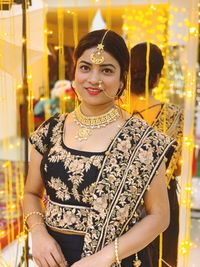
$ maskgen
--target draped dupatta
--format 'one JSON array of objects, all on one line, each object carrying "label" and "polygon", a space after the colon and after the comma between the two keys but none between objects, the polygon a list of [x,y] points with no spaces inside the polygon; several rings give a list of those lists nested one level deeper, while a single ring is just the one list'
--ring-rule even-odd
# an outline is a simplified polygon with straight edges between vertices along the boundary
[{"label": "draped dupatta", "polygon": [[109,243],[129,230],[140,218],[140,212],[145,192],[150,188],[150,184],[157,171],[161,163],[166,157],[168,151],[173,148],[175,141],[161,133],[156,131],[150,126],[142,120],[136,117],[131,117],[125,124],[115,137],[107,151],[97,181],[96,187],[93,196],[93,203],[88,215],[87,229],[84,241],[83,256],[91,255],[99,250]]}]

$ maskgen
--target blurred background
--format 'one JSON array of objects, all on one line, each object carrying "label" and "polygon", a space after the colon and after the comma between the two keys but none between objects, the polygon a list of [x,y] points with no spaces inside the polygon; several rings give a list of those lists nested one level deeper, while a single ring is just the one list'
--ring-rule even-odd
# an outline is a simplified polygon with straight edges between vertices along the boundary
[{"label": "blurred background", "polygon": [[[23,197],[24,182],[26,177],[29,146],[27,142],[27,136],[37,128],[45,119],[58,112],[70,112],[74,110],[77,100],[71,85],[73,81],[73,52],[80,38],[89,31],[97,29],[108,28],[117,32],[124,38],[129,48],[136,44],[147,40],[157,44],[162,50],[165,60],[164,73],[160,84],[156,91],[156,97],[164,102],[169,102],[177,104],[183,108],[185,120],[184,125],[182,173],[179,179],[180,208],[179,267],[200,267],[200,152],[200,58],[199,39],[200,17],[200,4],[198,0],[132,0],[127,1],[109,0],[87,0],[83,1],[73,0],[48,0],[12,1],[0,0],[0,266],[23,266],[23,255],[24,241],[26,237],[23,233],[21,205]],[[123,97],[123,107],[129,111],[130,105],[128,88]],[[24,47],[27,47],[27,54],[23,51]],[[25,20],[23,14],[25,8],[26,13]],[[26,25],[26,35],[24,30]]]}]

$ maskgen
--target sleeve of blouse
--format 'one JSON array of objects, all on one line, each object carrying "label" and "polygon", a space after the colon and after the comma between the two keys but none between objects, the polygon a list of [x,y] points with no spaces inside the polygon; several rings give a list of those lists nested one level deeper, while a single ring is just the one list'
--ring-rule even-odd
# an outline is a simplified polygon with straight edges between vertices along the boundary
[{"label": "sleeve of blouse", "polygon": [[52,132],[52,128],[57,114],[45,121],[39,126],[37,130],[33,132],[29,138],[30,143],[31,143],[36,150],[42,155],[47,151],[49,146],[50,146],[50,139]]}]

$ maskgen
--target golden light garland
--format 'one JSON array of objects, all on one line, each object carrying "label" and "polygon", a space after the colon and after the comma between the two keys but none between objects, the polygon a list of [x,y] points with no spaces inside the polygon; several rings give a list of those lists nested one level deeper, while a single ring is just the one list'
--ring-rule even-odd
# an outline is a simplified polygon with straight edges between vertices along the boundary
[{"label": "golden light garland", "polygon": [[[134,7],[133,12],[129,9],[125,11],[123,28],[124,32],[131,36],[132,42],[132,46],[137,43],[148,40],[158,44],[162,50],[166,63],[169,53],[168,47],[169,45],[168,40],[174,36],[174,33],[169,31],[168,26],[173,25],[174,15],[169,14],[169,6],[162,5],[151,5],[151,11],[145,10],[144,12],[145,6]],[[189,136],[184,129],[183,154],[185,149],[187,160],[187,164],[185,161],[185,170],[182,171],[181,180],[180,209],[185,208],[185,217],[180,219],[185,221],[185,234],[183,229],[182,235],[180,235],[179,246],[179,262],[180,267],[188,267],[190,246],[190,224],[191,192],[191,179],[192,175],[191,170],[191,165],[193,146],[194,145],[192,128]],[[179,95],[180,99],[183,98],[188,102],[188,107],[194,104],[193,97],[194,99],[195,83],[195,62],[192,63],[189,72],[187,66],[183,66],[183,70],[187,73],[185,90]],[[166,79],[166,75],[169,71],[167,63],[166,65],[165,63],[163,76],[160,85],[156,91],[156,97],[162,101],[169,101],[174,92],[174,87],[168,86],[170,81]],[[190,22],[188,18],[184,17],[184,21],[178,21],[178,27],[188,26],[188,36],[179,33],[175,36],[178,40],[189,41],[191,36],[196,37],[198,36],[198,32],[196,22]],[[170,8],[175,14],[180,12],[184,14],[186,13],[186,8],[179,8],[171,4]],[[163,131],[165,132],[166,128],[166,111],[164,118],[165,122]],[[149,16],[153,15],[156,10],[156,15],[154,19],[149,19]],[[158,25],[154,22],[155,18],[158,19]],[[159,267],[161,266],[161,256],[160,254]],[[193,12],[195,12],[197,7],[193,6]],[[164,88],[173,88],[171,91]],[[189,57],[190,48],[187,52]],[[152,21],[156,26],[151,25]],[[173,43],[173,45],[177,45],[177,43]],[[189,111],[186,111],[193,116]],[[146,93],[146,99],[148,98]],[[161,246],[159,250],[162,250]]]},{"label": "golden light garland", "polygon": [[[58,0],[57,16],[58,26],[58,48],[59,46],[58,53],[58,64],[59,72],[58,79],[60,80],[64,80],[65,78],[65,64],[64,45],[64,9],[62,8],[63,4],[63,0]],[[59,105],[60,111],[61,113],[65,113],[65,104],[64,95],[61,95],[59,98]]]},{"label": "golden light garland", "polygon": [[44,25],[43,23],[44,41],[44,70],[43,68],[44,74],[44,96],[45,104],[44,109],[45,115],[45,119],[47,119],[51,116],[49,102],[49,82],[48,65],[48,36],[47,19],[47,0],[43,0],[43,19]]},{"label": "golden light garland", "polygon": [[[32,83],[32,74],[29,74],[28,77],[28,132],[29,134],[33,132],[35,127],[34,122],[34,114],[33,105],[34,95]],[[31,67],[29,67],[30,72],[31,71]]]},{"label": "golden light garland", "polygon": [[[75,12],[73,14],[73,29],[74,45],[74,50],[77,46],[78,42],[78,33],[79,35],[78,28],[78,21],[77,8],[78,8],[77,4],[77,0],[74,0],[75,10]],[[77,95],[75,98],[75,106],[76,108],[79,104],[79,101]]]},{"label": "golden light garland", "polygon": [[57,16],[58,28],[58,48],[59,46],[58,53],[58,60],[59,76],[59,80],[64,80],[65,78],[65,64],[64,47],[64,11],[62,7],[63,7],[63,0],[58,0]]},{"label": "golden light garland", "polygon": [[[14,70],[14,61],[10,61],[10,70],[12,74],[12,86],[9,82],[11,78],[7,73],[0,73],[2,79],[0,79],[0,97],[4,100],[0,103],[2,114],[8,115],[7,107],[10,107],[10,110],[17,108],[17,118],[18,120],[17,135],[11,138],[6,130],[10,129],[9,120],[8,116],[3,116],[3,125],[2,127],[3,139],[0,143],[3,151],[3,157],[5,160],[3,164],[1,163],[0,169],[2,170],[4,174],[3,191],[6,210],[2,214],[2,218],[6,219],[6,229],[0,231],[0,236],[2,239],[6,239],[8,245],[14,240],[16,233],[18,234],[22,231],[21,226],[21,201],[23,196],[24,186],[24,180],[22,156],[22,143],[20,140],[19,136],[21,136],[20,117],[24,115],[20,113],[20,107],[23,103],[22,94],[23,89],[21,85],[16,86],[16,82],[18,81],[21,75]],[[5,19],[6,27],[4,27],[4,16],[1,17],[1,28],[0,37],[7,42],[13,45],[13,54],[15,51],[15,37],[14,26],[16,17],[13,9],[9,10],[10,17]],[[32,92],[30,89],[29,95],[30,101],[28,101],[28,115],[33,118],[33,111]],[[13,265],[14,258],[10,255],[9,265]],[[4,262],[1,256],[0,258],[0,265],[7,266]],[[13,164],[13,157],[15,157],[17,161]],[[31,122],[28,126],[32,127]],[[22,40],[23,43],[28,40]],[[15,124],[13,119],[13,128]],[[12,113],[16,115],[16,112]]]},{"label": "golden light garland", "polygon": [[107,29],[111,29],[112,27],[111,12],[111,0],[106,0],[106,21]]},{"label": "golden light garland", "polygon": [[[122,15],[123,20],[123,24],[122,28],[127,40],[127,42],[129,49],[138,43],[146,41],[156,43],[160,46],[161,50],[164,51],[164,57],[168,41],[168,37],[166,37],[167,29],[167,24],[169,8],[168,4],[155,5],[149,4],[147,5],[129,6],[125,8],[123,16]],[[156,94],[163,92],[163,88],[166,88],[165,83],[166,85],[166,79],[162,78],[159,85],[159,89],[156,90]],[[125,104],[124,106],[128,112],[131,110],[129,101],[130,95],[128,92],[125,98]],[[146,107],[148,104],[148,99],[147,95],[149,90],[145,90],[146,94]],[[160,95],[161,100],[167,98]],[[147,77],[148,73],[147,72],[146,80],[146,84],[148,81]],[[147,61],[148,59],[148,53],[147,55]],[[148,71],[148,66],[146,70]]]},{"label": "golden light garland", "polygon": [[[4,194],[4,197],[6,210],[2,212],[2,219],[4,218],[6,221],[6,229],[0,230],[0,238],[4,239],[6,238],[8,244],[13,241],[15,237],[14,221],[17,217],[17,230],[20,231],[19,223],[20,215],[20,205],[18,199],[20,194],[15,196],[14,192],[17,185],[18,191],[21,192],[22,185],[18,183],[17,176],[14,170],[10,160],[5,160],[4,163],[1,163],[0,168],[4,174],[4,186],[0,193]],[[2,99],[0,105],[2,114],[7,114],[7,107],[10,107],[10,110],[15,109],[15,102],[16,90],[14,82],[12,84],[9,84],[10,76],[1,71],[0,88],[0,99]],[[3,116],[2,127],[3,140],[0,142],[3,152],[3,159],[11,159],[11,155],[16,155],[19,149],[20,144],[16,136],[11,139],[8,135],[7,130],[10,129],[9,120],[7,116]],[[11,43],[11,44],[15,42],[14,21],[14,15],[12,10],[9,10],[10,14],[9,27],[8,26],[8,20],[6,17],[6,26],[4,21],[4,17],[2,15],[0,25],[1,25],[0,34],[1,39]],[[11,73],[13,73],[14,67],[14,61],[10,61],[10,67]],[[6,266],[3,261],[2,256],[0,258],[0,265]],[[18,77],[17,73],[12,75],[17,81]],[[3,70],[3,60],[0,64]],[[4,52],[4,49],[0,50]],[[0,57],[0,60],[4,57]],[[1,6],[2,8],[2,1]],[[11,7],[11,1],[10,4]]]},{"label": "golden light garland", "polygon": [[77,4],[77,0],[74,0],[74,4],[75,10],[76,11],[72,12],[73,18],[73,31],[74,43],[74,47],[75,49],[78,43],[78,15],[77,10],[78,6]]}]

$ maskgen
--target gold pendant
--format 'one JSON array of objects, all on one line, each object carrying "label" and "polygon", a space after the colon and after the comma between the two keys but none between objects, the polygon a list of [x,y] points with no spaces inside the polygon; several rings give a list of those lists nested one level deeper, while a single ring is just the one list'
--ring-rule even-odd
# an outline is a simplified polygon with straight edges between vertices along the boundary
[{"label": "gold pendant", "polygon": [[80,141],[87,140],[88,138],[91,134],[91,130],[88,128],[84,127],[80,127],[78,131],[78,135],[75,137]]},{"label": "gold pendant", "polygon": [[140,267],[142,262],[139,260],[138,255],[136,252],[135,259],[133,262],[133,267]]},{"label": "gold pendant", "polygon": [[138,258],[138,260],[133,261],[133,266],[136,267],[140,267],[141,266],[141,262]]}]

